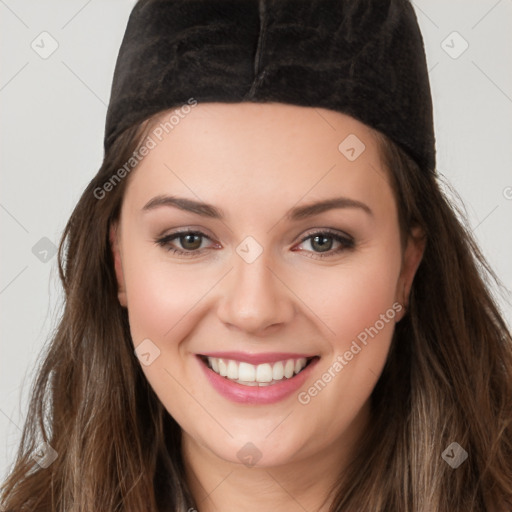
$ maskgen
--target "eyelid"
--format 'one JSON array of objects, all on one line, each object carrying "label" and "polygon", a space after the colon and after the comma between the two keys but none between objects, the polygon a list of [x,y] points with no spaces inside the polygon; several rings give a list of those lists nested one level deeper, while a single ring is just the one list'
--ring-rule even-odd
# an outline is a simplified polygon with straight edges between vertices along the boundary
[{"label": "eyelid", "polygon": [[305,232],[302,236],[300,243],[301,243],[308,239],[314,235],[323,234],[328,234],[333,236],[337,236],[345,239],[348,241],[354,241],[353,237],[347,233],[338,229],[330,228],[313,228]]},{"label": "eyelid", "polygon": [[190,233],[199,234],[207,238],[211,239],[214,237],[206,229],[202,227],[198,227],[191,225],[192,226],[180,227],[172,229],[165,229],[156,237],[157,239],[166,238],[176,235],[183,234],[188,234]]},{"label": "eyelid", "polygon": [[182,249],[175,247],[169,247],[171,242],[180,238],[180,236],[192,235],[199,236],[204,239],[210,240],[215,245],[219,246],[219,243],[214,241],[210,236],[200,229],[195,229],[191,227],[179,228],[172,232],[155,238],[155,243],[170,252],[177,253],[190,256],[202,254],[205,249],[199,249],[194,251]]}]

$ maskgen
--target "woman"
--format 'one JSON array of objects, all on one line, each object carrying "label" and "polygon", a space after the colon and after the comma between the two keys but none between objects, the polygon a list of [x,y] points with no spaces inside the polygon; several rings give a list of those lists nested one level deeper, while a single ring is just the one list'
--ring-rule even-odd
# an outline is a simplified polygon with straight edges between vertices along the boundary
[{"label": "woman", "polygon": [[65,230],[58,256],[66,300],[64,313],[37,380],[16,466],[2,489],[5,510],[211,511],[216,510],[415,511],[504,511],[512,508],[512,339],[489,290],[486,276],[494,276],[471,237],[441,193],[436,172],[431,100],[422,41],[411,4],[404,1],[200,1],[140,0],[132,12],[117,62],[106,127],[104,163],[81,197]]}]

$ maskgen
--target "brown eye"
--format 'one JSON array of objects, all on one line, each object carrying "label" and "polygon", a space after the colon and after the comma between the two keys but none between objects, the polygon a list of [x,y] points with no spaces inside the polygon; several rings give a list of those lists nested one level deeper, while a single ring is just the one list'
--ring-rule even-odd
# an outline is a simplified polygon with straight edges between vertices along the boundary
[{"label": "brown eye", "polygon": [[311,245],[314,250],[319,252],[323,252],[328,251],[332,248],[333,244],[333,236],[327,236],[323,235],[317,235],[311,238]]},{"label": "brown eye", "polygon": [[155,243],[168,251],[178,255],[191,256],[200,255],[203,251],[204,247],[202,247],[204,241],[211,240],[204,233],[196,231],[183,231],[167,235],[159,239],[155,240]]},{"label": "brown eye", "polygon": [[196,250],[200,248],[202,241],[202,236],[197,234],[185,234],[187,235],[182,235],[178,238],[180,242],[182,247],[187,250]]},{"label": "brown eye", "polygon": [[[353,249],[355,246],[355,242],[353,238],[348,235],[330,231],[331,230],[326,230],[313,233],[303,238],[300,244],[306,246],[303,250],[310,253],[312,258],[324,258],[334,256],[346,250]],[[306,243],[309,243],[310,249],[308,251]]]}]

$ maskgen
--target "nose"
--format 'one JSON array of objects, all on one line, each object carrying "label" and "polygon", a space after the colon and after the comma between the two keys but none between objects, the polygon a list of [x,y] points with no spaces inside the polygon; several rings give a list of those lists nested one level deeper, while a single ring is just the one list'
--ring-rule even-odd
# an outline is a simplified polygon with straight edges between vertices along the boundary
[{"label": "nose", "polygon": [[255,261],[248,263],[235,254],[234,259],[234,268],[223,282],[222,296],[218,309],[218,315],[222,322],[231,327],[252,335],[261,336],[290,322],[295,313],[293,294],[282,278],[272,269],[271,264],[264,251]]}]

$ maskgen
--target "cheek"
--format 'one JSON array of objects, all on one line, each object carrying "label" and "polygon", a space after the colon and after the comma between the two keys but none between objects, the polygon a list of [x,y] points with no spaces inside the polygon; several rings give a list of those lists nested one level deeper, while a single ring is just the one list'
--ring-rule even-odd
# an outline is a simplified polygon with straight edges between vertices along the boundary
[{"label": "cheek", "polygon": [[[400,273],[401,257],[399,247],[394,245],[381,248],[373,248],[364,254],[355,254],[337,267],[317,269],[306,280],[302,280],[302,288],[300,295],[317,316],[323,320],[330,333],[328,337],[337,350],[341,350],[356,337],[381,319],[381,315],[385,315],[387,320],[394,320],[399,306],[395,303],[397,281]],[[383,331],[383,335],[389,338],[394,322],[385,322],[385,327],[379,322],[377,326]]]},{"label": "cheek", "polygon": [[310,387],[302,389],[299,399],[313,424],[312,429],[320,428],[319,421],[323,424],[325,439],[334,439],[348,424],[371,395],[387,358],[397,316],[402,306],[395,301],[395,291],[401,263],[399,244],[374,248],[365,255],[352,259],[328,275],[329,279],[324,279],[324,300],[313,300],[320,295],[310,294],[309,299],[312,306],[330,329],[328,352],[318,371],[318,379],[310,383]]},{"label": "cheek", "polygon": [[[194,379],[190,379],[191,367],[186,354],[181,351],[187,345],[181,343],[195,327],[198,303],[211,286],[200,272],[192,271],[191,267],[170,265],[164,252],[156,257],[154,252],[150,256],[143,251],[132,247],[125,252],[126,257],[123,263],[128,302],[128,311],[131,334],[134,346],[148,347],[152,358],[146,366],[140,357],[142,371],[161,402],[179,423],[193,430],[195,422],[200,424],[202,410],[198,407],[194,409],[195,402],[189,397],[198,395],[200,390],[196,389]],[[182,391],[185,382],[187,392]]]},{"label": "cheek", "polygon": [[173,334],[196,303],[207,290],[207,284],[198,271],[193,272],[184,265],[178,269],[176,265],[170,265],[166,258],[165,252],[155,257],[154,253],[150,256],[143,251],[128,247],[124,264],[130,326],[133,339],[135,345],[143,339],[148,338],[158,340],[169,339]]}]

